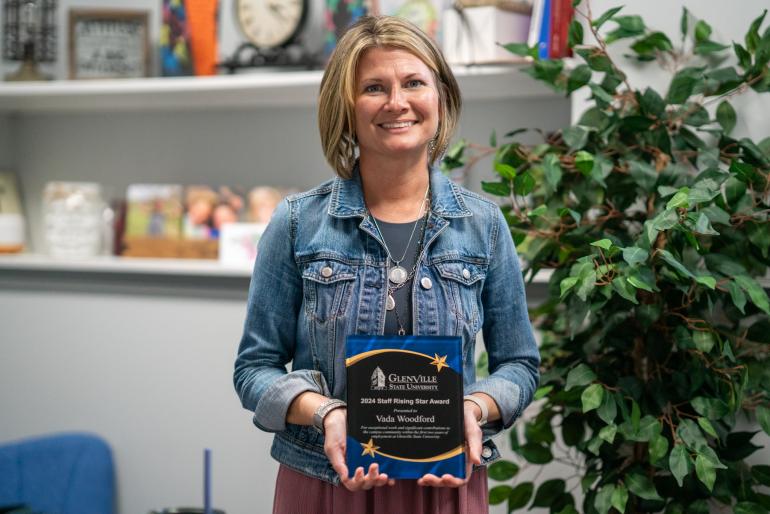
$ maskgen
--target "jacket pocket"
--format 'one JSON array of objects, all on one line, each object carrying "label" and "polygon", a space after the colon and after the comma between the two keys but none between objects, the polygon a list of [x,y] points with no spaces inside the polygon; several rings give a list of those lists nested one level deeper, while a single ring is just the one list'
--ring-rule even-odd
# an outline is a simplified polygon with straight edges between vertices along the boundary
[{"label": "jacket pocket", "polygon": [[459,321],[463,322],[469,326],[471,333],[475,333],[480,325],[481,291],[486,277],[487,265],[457,260],[443,261],[435,263],[438,274],[442,277],[442,285],[447,291],[451,310],[457,317]]},{"label": "jacket pocket", "polygon": [[353,266],[331,259],[309,261],[304,265],[302,273],[304,284],[305,306],[308,317],[322,323],[332,320],[344,314],[348,306],[352,284],[356,277],[356,270]]}]

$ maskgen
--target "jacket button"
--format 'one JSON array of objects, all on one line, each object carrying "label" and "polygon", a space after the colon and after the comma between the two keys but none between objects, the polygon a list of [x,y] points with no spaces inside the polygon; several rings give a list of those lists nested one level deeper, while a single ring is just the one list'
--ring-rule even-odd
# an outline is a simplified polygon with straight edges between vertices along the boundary
[{"label": "jacket button", "polygon": [[425,289],[428,290],[432,288],[432,283],[431,279],[427,277],[423,277],[420,281],[421,286]]},{"label": "jacket button", "polygon": [[465,279],[469,279],[471,275],[470,271],[466,268],[462,270],[462,275]]},{"label": "jacket button", "polygon": [[483,458],[487,458],[487,459],[491,457],[493,452],[491,448],[484,446],[486,447],[483,447],[481,454]]},{"label": "jacket button", "polygon": [[333,271],[331,267],[327,266],[322,268],[320,274],[321,272],[322,277],[327,278],[331,277],[333,273]]}]

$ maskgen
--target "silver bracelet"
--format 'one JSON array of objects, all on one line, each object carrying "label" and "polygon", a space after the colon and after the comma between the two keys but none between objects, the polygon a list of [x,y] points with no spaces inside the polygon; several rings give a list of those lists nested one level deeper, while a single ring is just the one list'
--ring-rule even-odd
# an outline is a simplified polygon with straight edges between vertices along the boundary
[{"label": "silver bracelet", "polygon": [[486,404],[483,400],[472,395],[465,395],[463,398],[464,401],[470,401],[476,404],[479,408],[481,412],[481,418],[477,422],[479,426],[484,426],[487,422],[489,413],[488,408]]},{"label": "silver bracelet", "polygon": [[320,404],[313,414],[313,427],[322,434],[324,434],[324,418],[333,410],[340,408],[346,408],[347,404],[343,400],[332,398],[326,400]]}]

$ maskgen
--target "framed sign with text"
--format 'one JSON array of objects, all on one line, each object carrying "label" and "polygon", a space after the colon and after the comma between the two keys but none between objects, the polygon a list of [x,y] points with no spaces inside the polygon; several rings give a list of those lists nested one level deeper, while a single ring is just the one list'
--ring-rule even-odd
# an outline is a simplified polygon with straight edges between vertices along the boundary
[{"label": "framed sign with text", "polygon": [[69,79],[133,78],[149,76],[149,56],[148,11],[72,9],[69,12]]}]

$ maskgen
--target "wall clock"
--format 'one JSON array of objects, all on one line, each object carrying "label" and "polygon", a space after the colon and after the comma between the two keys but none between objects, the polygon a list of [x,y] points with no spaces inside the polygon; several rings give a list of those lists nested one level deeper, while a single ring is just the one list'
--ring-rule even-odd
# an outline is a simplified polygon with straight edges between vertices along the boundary
[{"label": "wall clock", "polygon": [[232,73],[243,68],[270,66],[299,66],[309,68],[319,67],[322,63],[320,48],[320,18],[322,3],[314,0],[235,0],[235,12],[237,23],[246,39],[227,60],[219,65]]},{"label": "wall clock", "polygon": [[259,48],[274,48],[285,45],[295,38],[301,30],[307,15],[309,0],[236,0],[236,15],[241,29],[248,40]]}]

